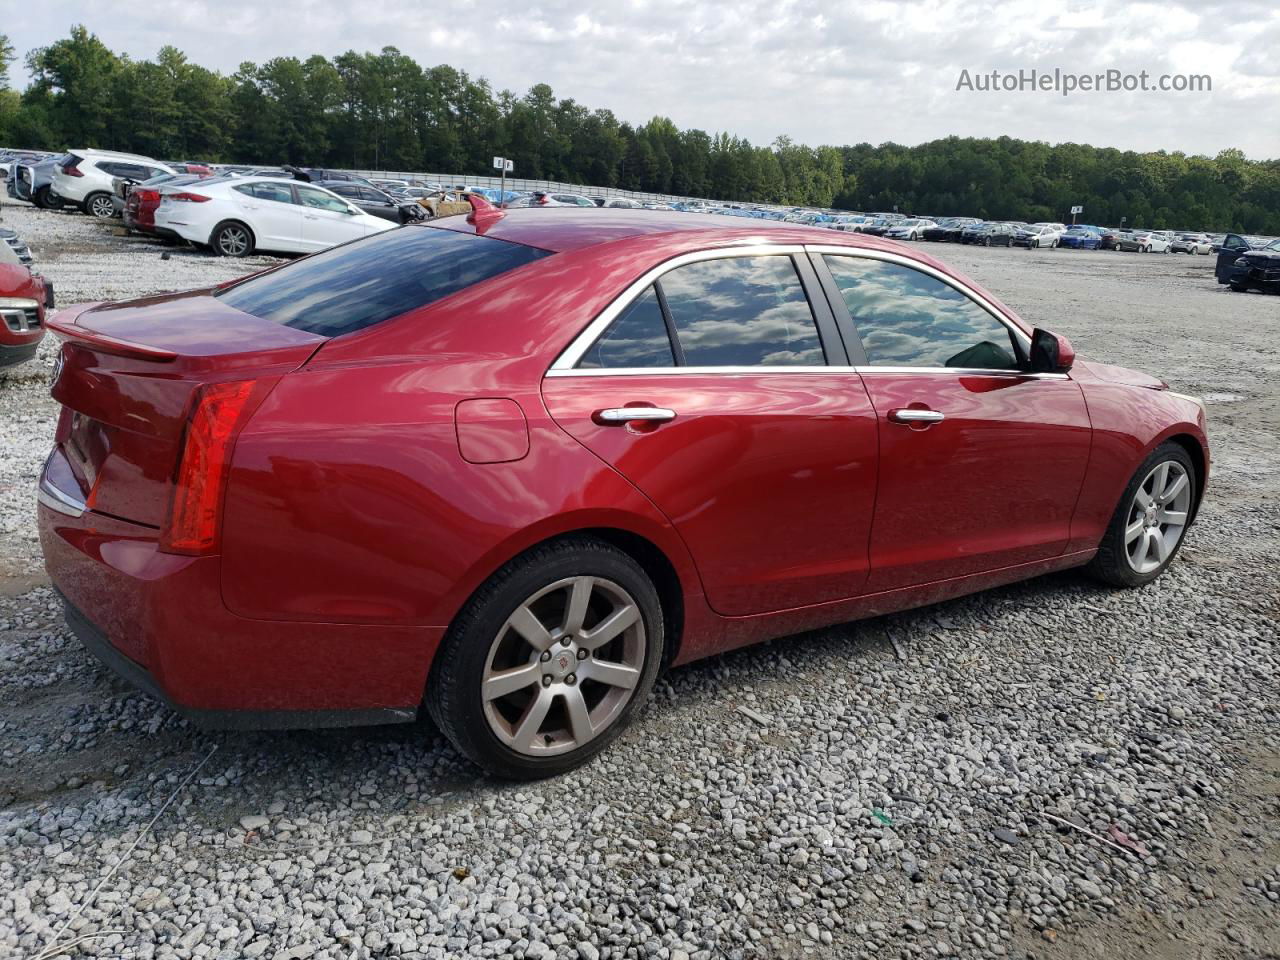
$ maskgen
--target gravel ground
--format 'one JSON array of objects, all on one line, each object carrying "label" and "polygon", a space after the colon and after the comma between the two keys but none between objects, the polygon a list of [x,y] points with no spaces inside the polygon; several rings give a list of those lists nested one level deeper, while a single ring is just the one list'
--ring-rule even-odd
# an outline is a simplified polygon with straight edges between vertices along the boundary
[{"label": "gravel ground", "polygon": [[[588,768],[532,787],[485,781],[427,725],[309,733],[203,734],[105,673],[68,634],[38,565],[30,492],[56,416],[46,388],[48,357],[0,377],[0,532],[0,956],[33,957],[56,938],[91,937],[68,950],[106,957],[309,958],[440,957],[993,957],[1259,960],[1280,955],[1280,746],[1277,729],[1280,359],[1275,340],[1280,298],[1230,294],[1212,282],[1210,257],[932,247],[1025,314],[1070,336],[1083,354],[1144,368],[1209,399],[1215,475],[1201,519],[1169,574],[1141,592],[1113,592],[1068,572],[926,609],[780,640],[673,671],[627,735]],[[30,241],[62,304],[208,284],[246,266],[117,236],[80,216],[37,212],[9,202],[0,213]]]}]

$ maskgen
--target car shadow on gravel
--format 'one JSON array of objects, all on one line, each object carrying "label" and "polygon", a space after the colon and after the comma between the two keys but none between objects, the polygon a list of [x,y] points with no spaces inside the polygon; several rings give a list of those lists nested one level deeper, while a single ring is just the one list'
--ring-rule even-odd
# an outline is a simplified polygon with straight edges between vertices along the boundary
[{"label": "car shadow on gravel", "polygon": [[[375,805],[385,811],[478,787],[501,787],[455,752],[423,712],[413,723],[353,728],[251,732],[198,730],[164,704],[125,685],[63,631],[48,683],[10,696],[2,729],[17,731],[15,749],[24,762],[0,770],[0,804],[32,802],[61,790],[110,787],[145,771],[182,768],[217,746],[220,765],[239,770],[238,784],[249,793],[270,792],[281,770],[299,774],[338,803],[365,802],[350,785],[364,783],[371,770],[395,770],[401,790],[379,794]],[[678,736],[685,708],[702,713],[738,696],[744,684],[767,695],[770,683],[825,682],[838,670],[845,682],[858,684],[859,664],[901,659],[903,670],[929,670],[937,634],[970,630],[979,642],[1011,612],[1022,619],[1081,603],[1102,602],[1111,591],[1069,571],[926,607],[772,640],[675,668],[664,676],[633,727],[613,749],[626,749],[629,741]],[[764,731],[764,738],[783,750],[790,746],[785,730]]]}]

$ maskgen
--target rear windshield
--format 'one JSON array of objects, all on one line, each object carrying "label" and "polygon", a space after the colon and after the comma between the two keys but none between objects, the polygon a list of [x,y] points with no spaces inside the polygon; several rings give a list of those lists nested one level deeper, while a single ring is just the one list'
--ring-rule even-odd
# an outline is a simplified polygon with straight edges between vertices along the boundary
[{"label": "rear windshield", "polygon": [[271,273],[252,278],[217,294],[228,305],[260,318],[331,338],[356,331],[437,301],[470,286],[548,255],[548,251],[500,240],[438,228],[412,226],[386,231],[289,264]]}]

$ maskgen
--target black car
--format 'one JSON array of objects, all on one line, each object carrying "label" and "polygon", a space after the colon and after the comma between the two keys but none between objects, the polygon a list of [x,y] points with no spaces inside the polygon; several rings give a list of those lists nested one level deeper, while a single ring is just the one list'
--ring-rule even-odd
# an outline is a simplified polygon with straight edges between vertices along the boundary
[{"label": "black car", "polygon": [[372,183],[362,176],[344,171],[319,168],[301,168],[285,164],[282,169],[288,172],[296,179],[305,182],[318,183],[341,182],[357,183],[377,190]]},{"label": "black car", "polygon": [[413,199],[397,200],[379,189],[359,183],[335,180],[322,180],[312,182],[346,199],[366,213],[400,224],[425,218],[425,210]]},{"label": "black car", "polygon": [[942,242],[960,242],[962,238],[962,233],[964,229],[979,222],[973,219],[963,218],[946,218],[936,223],[933,227],[925,229],[922,234],[922,239],[927,241]]},{"label": "black car", "polygon": [[999,222],[982,222],[963,226],[958,241],[965,244],[974,244],[986,246],[1011,246],[1014,228],[1007,223]]},{"label": "black car", "polygon": [[1280,293],[1280,239],[1273,240],[1262,248],[1253,249],[1241,235],[1228,233],[1224,239],[1219,250],[1215,267],[1216,278],[1220,284],[1228,284],[1233,291],[1244,292],[1250,289]]}]

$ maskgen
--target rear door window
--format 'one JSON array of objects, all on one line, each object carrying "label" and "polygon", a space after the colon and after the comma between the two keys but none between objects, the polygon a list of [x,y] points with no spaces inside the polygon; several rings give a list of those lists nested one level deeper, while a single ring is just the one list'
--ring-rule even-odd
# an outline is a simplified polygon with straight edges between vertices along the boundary
[{"label": "rear door window", "polygon": [[658,368],[675,366],[676,362],[664,315],[654,287],[650,286],[645,292],[622,311],[578,363],[579,368]]},{"label": "rear door window", "polygon": [[814,317],[792,260],[785,255],[720,258],[680,266],[663,275],[659,281],[686,364],[693,366],[767,366],[824,365],[826,361]]},{"label": "rear door window", "polygon": [[331,337],[357,331],[440,300],[466,288],[549,255],[548,251],[487,237],[422,226],[413,226],[390,230],[307,257],[263,275],[252,277],[216,294],[223,302],[244,312],[295,328]]}]

